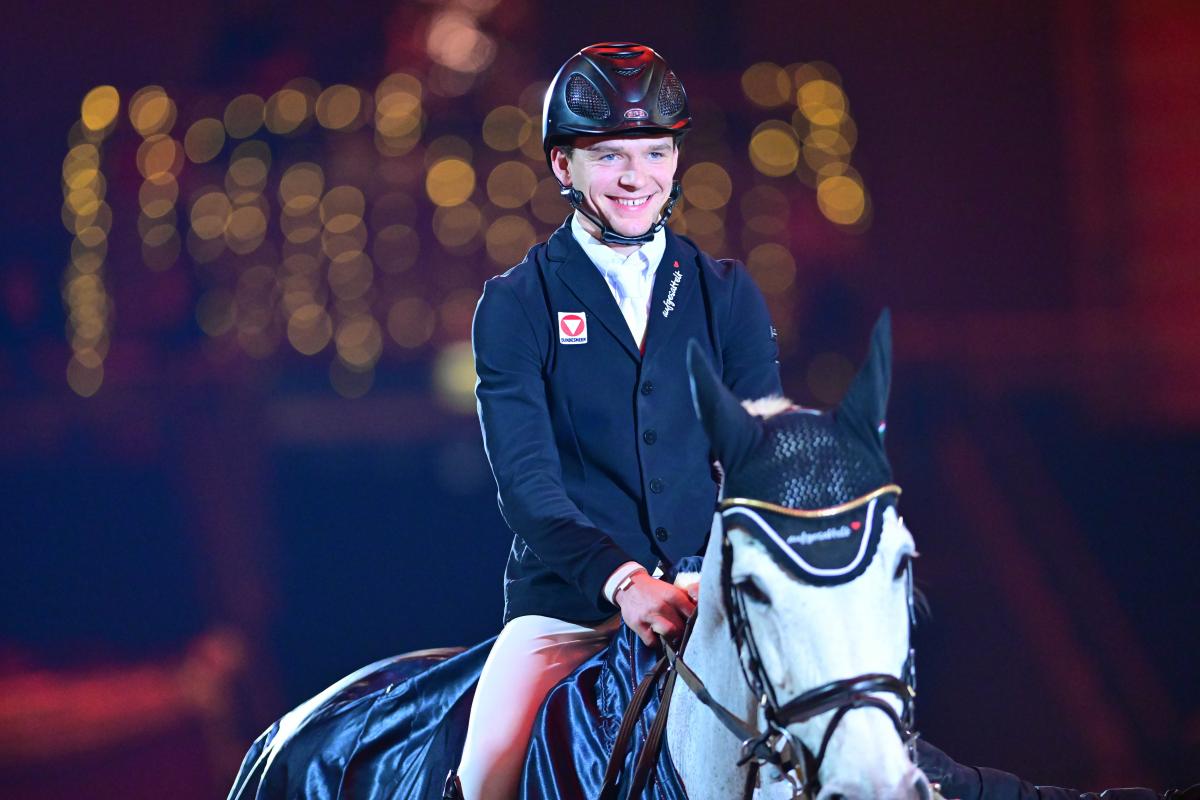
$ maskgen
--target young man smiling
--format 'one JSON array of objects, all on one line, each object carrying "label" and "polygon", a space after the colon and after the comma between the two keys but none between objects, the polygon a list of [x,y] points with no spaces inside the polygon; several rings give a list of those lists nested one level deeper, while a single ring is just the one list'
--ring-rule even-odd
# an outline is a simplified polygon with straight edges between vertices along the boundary
[{"label": "young man smiling", "polygon": [[641,44],[611,43],[588,47],[565,62],[547,91],[542,138],[549,165],[573,211],[566,224],[516,266],[485,284],[473,325],[479,417],[502,513],[514,536],[505,574],[505,623],[479,680],[458,777],[447,781],[447,796],[481,800],[516,796],[531,729],[540,704],[552,686],[606,644],[623,621],[650,645],[658,634],[677,636],[696,608],[693,596],[651,574],[703,549],[716,497],[707,441],[692,409],[684,352],[690,339],[700,342],[730,388],[744,399],[780,393],[776,342],[762,296],[740,263],[715,260],[665,227],[678,197],[679,139],[692,122],[682,84],[659,55]]}]

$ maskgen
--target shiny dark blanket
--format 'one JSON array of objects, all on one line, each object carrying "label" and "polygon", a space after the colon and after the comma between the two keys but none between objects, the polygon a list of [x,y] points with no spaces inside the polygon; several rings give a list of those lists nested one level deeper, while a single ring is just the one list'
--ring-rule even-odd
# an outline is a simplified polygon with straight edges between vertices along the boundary
[{"label": "shiny dark blanket", "polygon": [[[494,639],[465,650],[422,651],[382,660],[353,673],[272,724],[250,747],[229,795],[230,800],[285,800],[339,798],[345,800],[440,800],[446,773],[459,762],[476,682]],[[597,797],[623,714],[639,681],[654,665],[658,654],[643,645],[624,625],[609,646],[584,663],[551,691],[536,720],[523,775],[521,796],[533,800],[583,800]],[[658,800],[687,800],[664,745],[646,797]],[[660,702],[654,694],[638,725],[622,777],[629,775]]]}]

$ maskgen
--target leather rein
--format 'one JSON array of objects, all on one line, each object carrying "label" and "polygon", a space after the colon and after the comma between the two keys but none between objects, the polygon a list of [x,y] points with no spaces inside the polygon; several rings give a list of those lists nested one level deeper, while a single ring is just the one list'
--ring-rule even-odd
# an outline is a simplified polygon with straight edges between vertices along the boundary
[{"label": "leather rein", "polygon": [[[758,699],[766,725],[762,728],[738,716],[714,699],[699,676],[685,662],[683,654],[695,617],[689,620],[678,652],[660,636],[665,655],[642,681],[626,711],[606,772],[600,800],[613,800],[632,731],[653,686],[665,673],[666,677],[659,708],[636,766],[628,798],[640,797],[659,751],[675,680],[680,676],[699,700],[741,742],[738,766],[750,764],[744,791],[745,800],[751,800],[760,767],[771,764],[792,786],[792,797],[812,800],[820,791],[819,773],[833,734],[846,714],[859,708],[874,708],[886,713],[909,752],[909,759],[915,763],[915,651],[911,646],[899,677],[883,673],[870,673],[828,682],[781,704],[766,673],[741,590],[731,582],[732,543],[722,524],[722,595],[745,682]],[[900,494],[900,487],[892,484],[834,508],[809,511],[790,509],[755,500],[753,506],[793,516],[824,517],[856,508],[883,494]],[[816,753],[789,733],[786,726],[804,722],[829,711],[833,712]],[[912,566],[908,562],[905,575],[910,631],[915,624]],[[720,503],[723,511],[752,503],[737,497]],[[894,696],[902,709],[898,713],[880,694]]]}]

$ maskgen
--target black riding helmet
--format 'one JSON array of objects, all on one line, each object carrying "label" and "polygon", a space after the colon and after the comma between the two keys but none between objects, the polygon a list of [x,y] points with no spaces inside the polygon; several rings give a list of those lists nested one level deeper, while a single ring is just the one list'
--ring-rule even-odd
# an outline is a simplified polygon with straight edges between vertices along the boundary
[{"label": "black riding helmet", "polygon": [[[577,136],[652,134],[659,133],[679,136],[691,126],[691,119],[683,86],[664,60],[652,48],[632,43],[602,43],[587,47],[566,61],[556,75],[546,93],[543,118],[543,147],[549,164],[551,148],[568,143]],[[666,223],[679,197],[679,185],[677,180],[659,219],[646,233],[632,238],[618,234],[582,207],[583,194],[572,187],[560,186],[561,195],[578,211],[599,227],[605,243],[625,245],[647,243]]]}]

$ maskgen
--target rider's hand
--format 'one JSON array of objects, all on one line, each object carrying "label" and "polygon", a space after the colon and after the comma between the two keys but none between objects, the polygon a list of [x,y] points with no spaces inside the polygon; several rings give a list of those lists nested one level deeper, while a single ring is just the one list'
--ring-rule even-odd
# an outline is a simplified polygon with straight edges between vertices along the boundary
[{"label": "rider's hand", "polygon": [[623,620],[647,646],[654,646],[656,633],[663,635],[670,639],[677,638],[682,635],[686,619],[695,614],[696,604],[688,592],[669,583],[654,578],[644,571],[633,574],[631,584],[618,591],[614,599],[620,609]]}]

